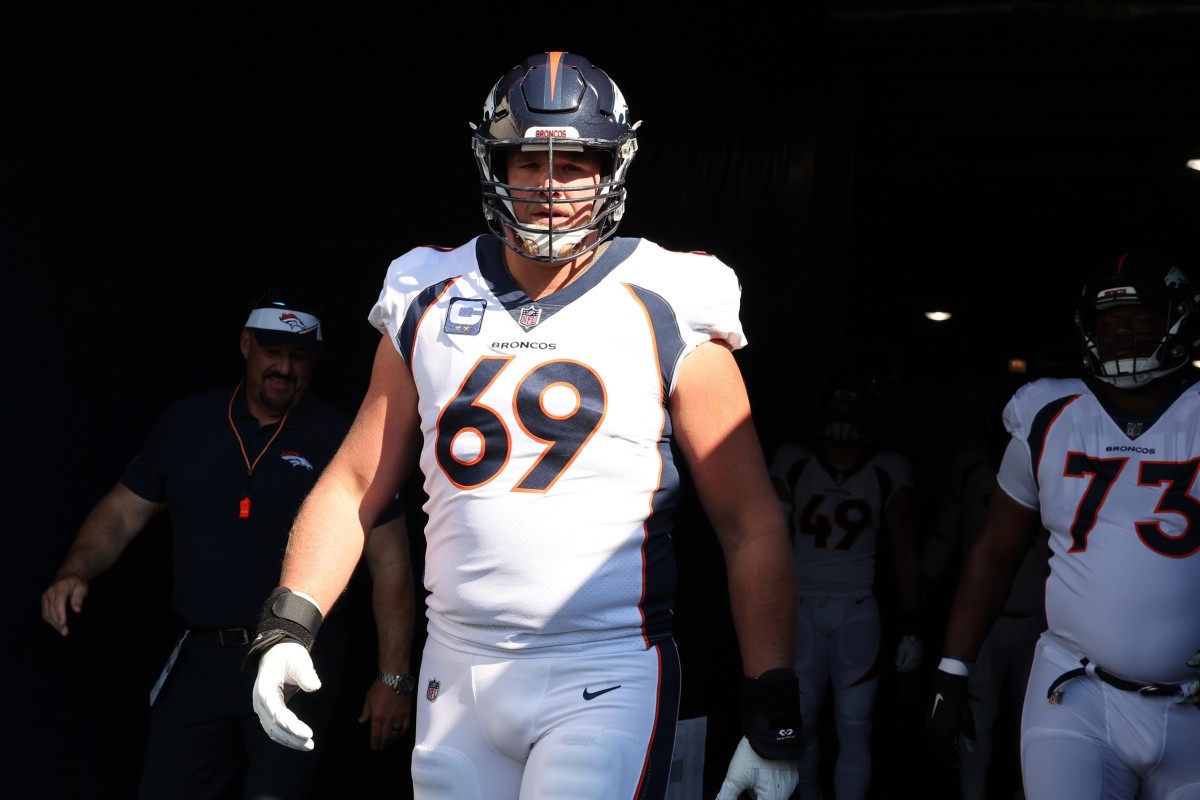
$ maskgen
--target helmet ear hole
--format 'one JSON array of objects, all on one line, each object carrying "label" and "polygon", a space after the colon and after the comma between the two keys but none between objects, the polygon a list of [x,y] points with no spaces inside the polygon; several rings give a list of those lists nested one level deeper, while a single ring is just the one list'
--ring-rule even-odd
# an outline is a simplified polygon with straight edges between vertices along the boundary
[{"label": "helmet ear hole", "polygon": [[602,180],[609,181],[613,179],[615,168],[615,152],[604,150],[600,152],[601,157],[600,161],[601,169]]},{"label": "helmet ear hole", "polygon": [[498,183],[504,184],[508,185],[508,158],[509,150],[497,149],[493,151],[490,161],[490,170],[491,174]]}]

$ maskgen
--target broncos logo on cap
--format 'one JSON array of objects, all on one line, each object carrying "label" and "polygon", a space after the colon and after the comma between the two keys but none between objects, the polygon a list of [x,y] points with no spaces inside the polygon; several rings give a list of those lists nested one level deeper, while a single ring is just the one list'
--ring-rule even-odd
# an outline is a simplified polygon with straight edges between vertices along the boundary
[{"label": "broncos logo on cap", "polygon": [[284,324],[297,333],[305,333],[314,326],[308,325],[296,314],[290,311],[280,314],[278,318],[279,322]]}]

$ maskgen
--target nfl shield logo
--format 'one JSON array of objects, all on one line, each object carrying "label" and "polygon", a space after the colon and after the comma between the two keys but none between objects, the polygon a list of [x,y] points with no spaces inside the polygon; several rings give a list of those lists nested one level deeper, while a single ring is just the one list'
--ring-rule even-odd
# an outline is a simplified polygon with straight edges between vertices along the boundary
[{"label": "nfl shield logo", "polygon": [[519,310],[517,323],[527,330],[535,326],[540,322],[540,318],[542,314],[542,307],[535,305],[530,305]]},{"label": "nfl shield logo", "polygon": [[438,697],[441,682],[435,679],[431,679],[428,683],[426,693],[427,702],[433,703]]}]

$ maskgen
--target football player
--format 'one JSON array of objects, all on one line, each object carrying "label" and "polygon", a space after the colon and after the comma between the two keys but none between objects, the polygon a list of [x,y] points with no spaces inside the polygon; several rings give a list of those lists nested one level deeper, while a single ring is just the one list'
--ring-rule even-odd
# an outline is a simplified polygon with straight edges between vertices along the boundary
[{"label": "football player", "polygon": [[871,731],[880,674],[878,664],[882,633],[880,610],[874,593],[879,535],[886,536],[896,586],[903,608],[903,634],[896,644],[893,668],[905,674],[919,667],[923,651],[918,622],[921,588],[912,503],[913,471],[909,459],[897,451],[880,448],[873,440],[872,424],[878,409],[879,392],[875,379],[858,368],[839,368],[824,378],[818,392],[812,441],[783,443],[775,453],[770,470],[780,502],[790,516],[798,595],[795,668],[800,680],[806,747],[801,764],[798,796],[803,800],[820,798],[819,755],[817,725],[826,692],[832,690],[833,716],[838,748],[832,780],[838,800],[866,797],[872,776]]},{"label": "football player", "polygon": [[1020,748],[1024,789],[1029,800],[1072,797],[1162,800],[1200,794],[1200,714],[1196,712],[1200,634],[1200,538],[1200,375],[1191,363],[1200,339],[1199,295],[1192,282],[1171,259],[1132,252],[1115,259],[1085,281],[1075,316],[1084,370],[1082,377],[1038,379],[1016,390],[1003,411],[1004,426],[1011,433],[983,527],[965,565],[948,619],[944,656],[933,677],[926,725],[936,747],[953,763],[959,739],[969,742],[974,736],[966,683],[986,634],[1008,595],[1012,581],[1041,524],[1050,532],[1050,568],[1045,597],[1047,628],[1038,640],[1022,711]]},{"label": "football player", "polygon": [[606,73],[576,53],[546,52],[527,58],[504,74],[487,95],[472,138],[488,232],[456,248],[418,247],[392,262],[369,318],[381,333],[370,384],[352,431],[296,519],[278,591],[267,602],[258,632],[255,702],[268,735],[291,748],[313,748],[310,728],[284,704],[295,685],[309,692],[320,684],[307,655],[322,615],[342,591],[363,546],[363,523],[419,466],[427,495],[426,570],[428,636],[421,663],[412,775],[416,799],[515,800],[519,797],[663,798],[667,790],[679,706],[680,666],[672,632],[676,581],[671,518],[681,499],[681,472],[672,455],[681,453],[723,549],[744,678],[740,685],[744,736],[736,747],[720,797],[731,800],[747,789],[759,800],[786,800],[795,785],[796,761],[801,748],[798,685],[791,666],[795,587],[785,521],[774,498],[734,351],[747,343],[739,317],[740,285],[735,272],[712,255],[668,251],[648,240],[614,236],[625,211],[626,177],[638,147],[635,123],[620,90]]}]

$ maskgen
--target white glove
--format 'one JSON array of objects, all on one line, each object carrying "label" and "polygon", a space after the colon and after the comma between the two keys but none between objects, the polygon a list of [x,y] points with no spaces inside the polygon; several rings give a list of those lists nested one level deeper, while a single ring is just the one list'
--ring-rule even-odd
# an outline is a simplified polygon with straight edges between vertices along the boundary
[{"label": "white glove", "polygon": [[[1183,688],[1184,695],[1180,702],[1187,703],[1200,708],[1200,680],[1193,680],[1185,685]],[[1187,665],[1192,668],[1200,668],[1200,651],[1199,651],[1187,661]]]},{"label": "white glove", "polygon": [[313,731],[287,707],[286,700],[294,695],[298,688],[310,693],[322,687],[308,650],[298,642],[283,642],[268,649],[261,657],[252,693],[254,710],[269,738],[276,742],[298,750],[314,750]]},{"label": "white glove", "polygon": [[750,792],[756,800],[788,800],[796,788],[798,781],[798,762],[793,760],[767,760],[758,755],[744,736],[739,743],[731,760],[724,781],[715,800],[737,800],[746,791]]},{"label": "white glove", "polygon": [[914,635],[909,634],[902,637],[898,644],[895,662],[895,668],[898,673],[907,673],[917,668],[922,660],[923,648],[921,640]]}]

